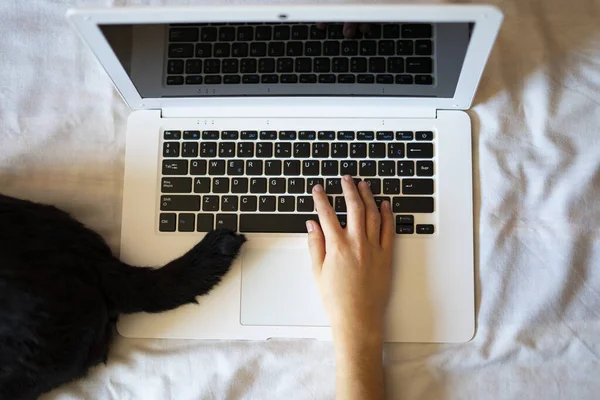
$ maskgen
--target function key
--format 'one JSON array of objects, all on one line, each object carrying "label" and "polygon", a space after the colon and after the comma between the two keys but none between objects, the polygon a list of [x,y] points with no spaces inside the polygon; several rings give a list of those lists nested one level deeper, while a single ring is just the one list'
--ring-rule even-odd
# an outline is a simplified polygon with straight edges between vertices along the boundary
[{"label": "function key", "polygon": [[187,27],[185,28],[171,28],[169,31],[169,42],[193,42],[198,41],[199,37],[199,28]]},{"label": "function key", "polygon": [[401,141],[408,141],[413,140],[413,132],[409,131],[397,131],[396,134],[396,140]]},{"label": "function key", "polygon": [[219,139],[219,131],[215,131],[211,130],[212,131],[203,131],[202,134],[202,139],[207,140],[212,140]]},{"label": "function key", "polygon": [[238,131],[222,131],[221,134],[221,139],[226,140],[237,140],[239,136],[239,135]]},{"label": "function key", "polygon": [[263,140],[276,140],[277,138],[277,131],[260,131],[260,139]]},{"label": "function key", "polygon": [[384,141],[389,141],[394,139],[394,133],[391,131],[378,131],[377,134],[377,140]]},{"label": "function key", "polygon": [[194,228],[196,216],[194,214],[190,213],[181,213],[178,217],[178,231],[181,232],[194,232]]},{"label": "function key", "polygon": [[282,140],[295,140],[297,135],[295,131],[280,131],[279,134],[279,139]]},{"label": "function key", "polygon": [[199,140],[200,138],[200,133],[199,131],[191,130],[189,131],[185,130],[187,131],[183,131],[183,139],[186,140]]},{"label": "function key", "polygon": [[256,131],[241,131],[241,140],[256,140],[258,137],[258,132]]},{"label": "function key", "polygon": [[434,227],[434,225],[430,224],[419,224],[417,225],[416,226],[416,233],[419,234],[433,234],[435,230]]},{"label": "function key", "polygon": [[433,140],[433,132],[429,131],[417,131],[415,135],[415,139],[419,141],[429,141]]},{"label": "function key", "polygon": [[374,140],[375,136],[374,132],[372,131],[358,131],[357,134],[357,139],[360,140]]},{"label": "function key", "polygon": [[339,131],[337,134],[337,139],[340,140],[350,141],[355,139],[355,132],[353,131]]},{"label": "function key", "polygon": [[314,131],[300,131],[299,134],[299,139],[302,140],[315,140],[316,136],[316,132]]},{"label": "function key", "polygon": [[402,37],[410,39],[425,38],[432,38],[432,24],[402,24]]},{"label": "function key", "polygon": [[318,134],[318,139],[321,140],[335,140],[335,132],[333,131],[319,131]]},{"label": "function key", "polygon": [[181,131],[169,130],[165,131],[164,132],[164,139],[167,140],[176,140],[181,139]]}]

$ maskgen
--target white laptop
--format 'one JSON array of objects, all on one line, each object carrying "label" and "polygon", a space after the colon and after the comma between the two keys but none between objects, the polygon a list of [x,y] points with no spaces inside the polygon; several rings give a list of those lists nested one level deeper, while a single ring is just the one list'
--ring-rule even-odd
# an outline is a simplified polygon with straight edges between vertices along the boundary
[{"label": "white laptop", "polygon": [[[350,174],[369,183],[378,201],[390,199],[395,216],[397,233],[392,292],[387,317],[386,342],[466,342],[475,333],[471,123],[464,110],[469,108],[502,20],[502,13],[489,6],[322,5],[290,6],[233,6],[228,7],[79,9],[67,14],[133,111],[128,121],[122,222],[121,259],[135,265],[160,265],[183,254],[213,228],[228,228],[246,234],[248,241],[231,271],[217,288],[194,304],[160,314],[135,314],[121,317],[117,329],[125,337],[210,339],[331,338],[330,328],[312,279],[304,221],[316,217],[310,193],[316,183],[324,184],[343,226],[345,222],[345,206],[339,183],[341,175]],[[344,37],[344,23],[364,23],[352,37]]]}]

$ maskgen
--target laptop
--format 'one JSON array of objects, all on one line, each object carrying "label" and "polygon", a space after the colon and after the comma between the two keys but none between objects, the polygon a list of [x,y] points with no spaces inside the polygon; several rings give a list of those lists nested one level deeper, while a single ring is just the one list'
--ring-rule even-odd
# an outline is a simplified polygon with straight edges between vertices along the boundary
[{"label": "laptop", "polygon": [[378,203],[385,199],[391,200],[397,232],[392,291],[387,314],[385,338],[387,342],[466,342],[475,333],[471,126],[467,113],[502,20],[502,13],[489,6],[403,5],[238,5],[223,7],[186,7],[77,9],[67,15],[133,111],[128,119],[122,217],[121,259],[135,265],[161,265],[183,254],[212,229],[227,228],[246,234],[248,240],[229,274],[209,295],[198,298],[198,303],[160,314],[135,314],[120,317],[118,330],[122,336],[140,338],[231,339],[311,338],[329,340],[332,333],[312,278],[304,221],[316,218],[310,193],[313,186],[322,183],[344,227],[346,209],[339,179],[346,173],[369,183]]}]

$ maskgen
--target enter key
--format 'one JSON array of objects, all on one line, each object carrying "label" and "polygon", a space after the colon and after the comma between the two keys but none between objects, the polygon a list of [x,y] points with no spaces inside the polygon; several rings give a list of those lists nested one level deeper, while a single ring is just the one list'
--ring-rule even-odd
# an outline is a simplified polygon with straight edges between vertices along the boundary
[{"label": "enter key", "polygon": [[404,179],[402,182],[402,194],[421,195],[430,195],[434,193],[434,183],[433,179]]}]

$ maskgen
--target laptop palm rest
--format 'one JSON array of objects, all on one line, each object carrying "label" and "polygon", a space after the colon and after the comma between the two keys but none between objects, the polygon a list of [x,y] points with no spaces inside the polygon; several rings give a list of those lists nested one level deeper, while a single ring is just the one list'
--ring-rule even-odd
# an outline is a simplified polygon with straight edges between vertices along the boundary
[{"label": "laptop palm rest", "polygon": [[244,249],[242,258],[241,325],[276,326],[329,326],[329,322],[322,306],[312,274],[310,257],[307,248],[283,248],[276,250],[269,248],[252,247]]}]

